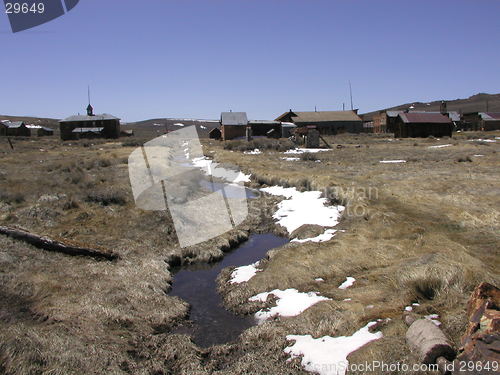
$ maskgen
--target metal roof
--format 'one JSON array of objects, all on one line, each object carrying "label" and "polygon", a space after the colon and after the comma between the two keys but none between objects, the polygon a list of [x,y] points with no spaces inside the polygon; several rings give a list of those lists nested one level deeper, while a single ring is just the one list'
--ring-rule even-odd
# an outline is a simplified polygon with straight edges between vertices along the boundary
[{"label": "metal roof", "polygon": [[42,125],[41,129],[45,130],[43,131],[54,132],[54,129],[46,127],[43,127]]},{"label": "metal roof", "polygon": [[404,112],[402,111],[386,111],[386,115],[389,117],[398,117],[399,114]]},{"label": "metal roof", "polygon": [[[446,112],[447,116],[453,121],[455,122],[459,122],[461,119],[461,118],[460,114],[456,111],[450,111]],[[408,113],[426,113],[437,114],[441,114],[441,112],[437,111],[411,111]]]},{"label": "metal roof", "polygon": [[451,121],[448,117],[443,115],[439,113],[419,112],[412,112],[404,113],[404,112],[399,114],[399,116],[403,121],[405,123],[451,123]]},{"label": "metal roof", "polygon": [[71,116],[59,121],[60,122],[87,122],[92,121],[113,120],[120,120],[120,119],[110,114],[105,113],[103,114],[91,116],[85,115],[77,115]]},{"label": "metal roof", "polygon": [[249,120],[249,124],[254,124],[259,125],[257,124],[268,125],[279,125],[280,123],[279,121],[265,120]]},{"label": "metal roof", "polygon": [[281,122],[281,126],[287,128],[295,128],[298,126],[293,123],[287,122]]},{"label": "metal roof", "polygon": [[221,115],[221,124],[224,125],[237,125],[244,126],[248,125],[248,121],[246,112],[222,112]]},{"label": "metal roof", "polygon": [[[295,123],[325,122],[344,121],[357,121],[361,122],[363,120],[353,111],[349,110],[347,111],[321,111],[299,112],[292,111],[291,114],[292,120]],[[289,112],[287,112],[277,118],[279,119],[291,113]]]},{"label": "metal roof", "polygon": [[100,132],[105,128],[101,127],[96,127],[92,128],[76,128],[71,131],[74,133],[84,133],[91,132],[98,133]]},{"label": "metal roof", "polygon": [[24,122],[20,121],[16,121],[14,122],[5,122],[3,123],[6,127],[11,128],[19,128],[24,125]]},{"label": "metal roof", "polygon": [[500,112],[479,112],[479,114],[482,118],[483,120],[488,121],[496,121],[500,120]]}]

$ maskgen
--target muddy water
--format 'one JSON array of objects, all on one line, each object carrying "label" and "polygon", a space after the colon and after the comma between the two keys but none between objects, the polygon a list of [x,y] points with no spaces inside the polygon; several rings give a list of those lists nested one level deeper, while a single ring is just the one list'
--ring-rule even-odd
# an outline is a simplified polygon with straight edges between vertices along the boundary
[{"label": "muddy water", "polygon": [[222,298],[217,292],[216,278],[222,269],[229,266],[239,266],[248,265],[262,259],[269,250],[280,246],[288,242],[288,239],[269,234],[253,234],[247,241],[228,254],[219,262],[214,264],[182,267],[175,273],[170,295],[177,296],[188,302],[191,306],[190,317],[191,325],[177,328],[174,332],[190,334],[197,345],[204,347],[234,341],[241,332],[255,324],[254,316],[243,316],[237,315],[225,309],[222,304]]}]

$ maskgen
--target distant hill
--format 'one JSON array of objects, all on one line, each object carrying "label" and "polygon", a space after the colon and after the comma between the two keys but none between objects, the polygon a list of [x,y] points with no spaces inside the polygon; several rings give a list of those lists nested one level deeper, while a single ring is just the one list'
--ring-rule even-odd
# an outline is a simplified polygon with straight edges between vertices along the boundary
[{"label": "distant hill", "polygon": [[[448,111],[455,111],[463,113],[474,112],[500,112],[500,94],[492,94],[480,93],[465,99],[446,100]],[[418,102],[409,103],[382,109],[385,110],[404,110],[408,109],[418,111],[439,111],[441,100],[438,100],[426,103]],[[365,121],[372,119],[373,114],[377,113],[379,111],[373,111],[361,115]]]},{"label": "distant hill", "polygon": [[122,129],[129,129],[134,130],[134,134],[138,136],[150,136],[156,134],[163,134],[166,130],[171,131],[178,130],[184,127],[191,126],[196,126],[200,137],[208,137],[208,132],[214,128],[219,126],[219,121],[217,120],[192,119],[170,118],[155,118],[157,119],[152,119],[122,124]]},{"label": "distant hill", "polygon": [[48,118],[43,118],[24,116],[14,116],[0,115],[0,121],[2,120],[17,121],[22,121],[28,124],[38,125],[48,127],[53,129],[57,129],[59,128],[58,119]]}]

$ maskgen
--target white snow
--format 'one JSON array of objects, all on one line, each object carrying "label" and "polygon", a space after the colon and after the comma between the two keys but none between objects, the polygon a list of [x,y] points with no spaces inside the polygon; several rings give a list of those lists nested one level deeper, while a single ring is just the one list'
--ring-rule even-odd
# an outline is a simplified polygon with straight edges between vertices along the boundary
[{"label": "white snow", "polygon": [[284,152],[284,154],[302,154],[307,152],[309,153],[313,153],[330,151],[330,149],[316,149],[302,148],[298,148],[296,149],[292,149]]},{"label": "white snow", "polygon": [[299,192],[295,187],[289,188],[278,186],[267,187],[260,190],[272,195],[284,196],[286,198],[278,204],[278,210],[273,216],[277,221],[278,224],[286,228],[289,233],[291,233],[302,225],[307,224],[320,225],[326,227],[333,227],[338,224],[338,221],[345,207],[341,206],[326,206],[327,198],[321,198],[321,191],[313,191]]},{"label": "white snow", "polygon": [[192,164],[196,167],[204,170],[207,174],[211,174],[212,176],[218,178],[222,178],[234,183],[245,182],[250,182],[250,174],[246,175],[240,171],[234,178],[227,178],[235,172],[229,170],[224,168],[218,167],[218,163],[214,162],[210,159],[204,156],[202,157],[194,158],[191,160]]},{"label": "white snow", "polygon": [[296,238],[291,240],[291,242],[305,243],[306,242],[322,242],[329,241],[335,234],[336,230],[332,229],[327,229],[324,233],[319,235],[315,237],[303,239],[298,239]]},{"label": "white snow", "polygon": [[185,125],[181,123],[175,123],[172,125],[180,127],[184,127]]},{"label": "white snow", "polygon": [[329,298],[324,297],[315,292],[307,292],[309,293],[300,292],[295,289],[290,289],[282,290],[276,289],[270,292],[264,292],[249,298],[249,301],[258,301],[265,302],[270,295],[277,297],[276,305],[267,310],[261,310],[256,313],[255,317],[259,323],[261,323],[268,319],[278,316],[290,317],[298,315],[313,305],[324,300],[329,300]]},{"label": "white snow", "polygon": [[452,144],[445,144],[441,145],[430,146],[427,148],[433,149],[438,148],[442,148],[452,146]]},{"label": "white snow", "polygon": [[322,282],[325,280],[322,278],[315,278],[315,281],[318,282]]},{"label": "white snow", "polygon": [[352,299],[350,298],[346,298],[342,300],[347,302],[349,301],[352,301]]},{"label": "white snow", "polygon": [[300,160],[300,158],[294,157],[282,157],[281,159],[288,161],[295,161]]},{"label": "white snow", "polygon": [[[490,139],[475,139],[471,140],[468,141],[472,142],[488,142],[492,143],[496,142],[496,140]],[[498,137],[495,137],[495,139],[498,139]]]},{"label": "white snow", "polygon": [[203,129],[207,129],[205,126],[201,125],[200,124],[200,128]]},{"label": "white snow", "polygon": [[381,163],[406,163],[406,160],[383,160],[381,161],[379,162]]},{"label": "white snow", "polygon": [[429,320],[437,326],[440,326],[441,324],[441,322],[437,319],[439,319],[439,315],[437,314],[432,314],[424,316],[425,319]]},{"label": "white snow", "polygon": [[229,282],[232,284],[237,284],[249,281],[256,273],[262,271],[258,269],[257,268],[259,262],[257,262],[250,265],[238,267],[234,269],[231,275],[231,278]]},{"label": "white snow", "polygon": [[254,155],[261,154],[263,153],[258,149],[256,147],[256,149],[249,151],[244,151],[244,154],[250,154]]},{"label": "white snow", "polygon": [[485,155],[479,154],[477,154],[472,156],[476,157],[482,157]]},{"label": "white snow", "polygon": [[405,311],[411,312],[413,309],[413,307],[411,306],[406,306],[405,309]]},{"label": "white snow", "polygon": [[306,371],[317,373],[321,375],[345,375],[349,363],[347,359],[348,355],[372,341],[377,340],[384,336],[381,332],[370,332],[369,328],[374,326],[378,322],[371,322],[350,336],[341,336],[337,337],[325,336],[316,339],[309,335],[287,335],[285,339],[295,341],[294,344],[285,348],[284,352],[290,355],[290,360],[294,358],[301,357],[301,363]]},{"label": "white snow", "polygon": [[352,286],[356,280],[355,278],[351,277],[347,277],[345,281],[337,288],[340,289],[346,289]]}]

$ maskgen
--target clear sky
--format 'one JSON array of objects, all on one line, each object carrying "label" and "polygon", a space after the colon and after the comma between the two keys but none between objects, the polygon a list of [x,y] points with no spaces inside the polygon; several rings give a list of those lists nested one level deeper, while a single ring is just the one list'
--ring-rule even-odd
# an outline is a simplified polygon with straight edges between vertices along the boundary
[{"label": "clear sky", "polygon": [[500,1],[496,0],[364,0],[80,0],[79,4],[64,16],[33,29],[13,34],[5,14],[0,13],[0,62],[2,77],[0,81],[0,114],[27,115],[61,118],[84,111],[87,103],[87,84],[91,85],[92,103],[97,113],[108,112],[129,121],[158,117],[218,118],[221,110],[246,111],[250,119],[272,119],[291,108],[299,110],[336,110],[350,106],[348,80],[352,81],[354,104],[361,113],[407,102],[462,98],[479,92],[500,93]]}]

